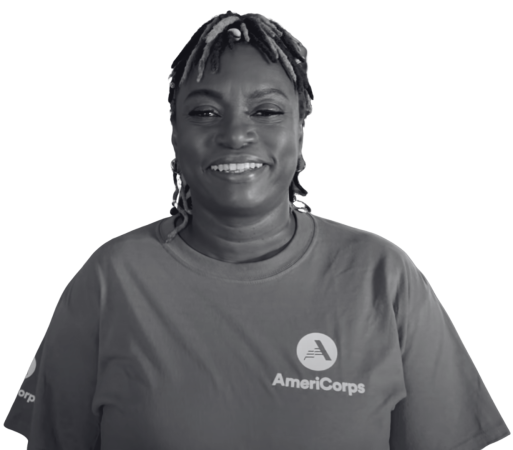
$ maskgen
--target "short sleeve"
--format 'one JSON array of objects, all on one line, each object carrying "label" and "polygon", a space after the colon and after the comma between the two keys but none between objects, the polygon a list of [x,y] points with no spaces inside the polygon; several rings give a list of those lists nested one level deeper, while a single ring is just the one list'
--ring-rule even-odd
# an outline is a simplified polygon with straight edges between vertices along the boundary
[{"label": "short sleeve", "polygon": [[93,396],[95,391],[97,374],[100,299],[102,290],[100,269],[93,254],[65,288],[58,302],[46,333],[42,340],[8,415],[4,423],[5,427],[22,434],[29,440],[27,450],[91,450],[100,448],[100,411],[93,408]]},{"label": "short sleeve", "polygon": [[396,405],[391,417],[390,450],[479,450],[507,436],[510,432],[495,405],[450,319],[423,273],[407,257],[403,267],[402,284],[403,288],[397,306],[396,313],[402,356],[404,381],[407,395]]},{"label": "short sleeve", "polygon": [[36,399],[35,393],[37,385],[37,381],[39,373],[39,367],[43,350],[44,340],[44,336],[37,349],[35,354],[30,361],[29,366],[13,401],[10,409],[5,418],[3,425],[6,430],[12,431],[23,436],[28,442],[28,438],[30,431],[30,425],[32,422],[32,414],[34,410],[34,403]]}]

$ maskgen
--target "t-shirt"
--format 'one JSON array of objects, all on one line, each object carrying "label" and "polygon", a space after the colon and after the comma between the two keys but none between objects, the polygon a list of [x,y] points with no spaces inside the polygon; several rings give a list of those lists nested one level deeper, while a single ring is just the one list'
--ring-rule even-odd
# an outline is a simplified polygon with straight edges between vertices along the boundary
[{"label": "t-shirt", "polygon": [[28,437],[28,450],[386,450],[478,450],[510,434],[447,314],[424,275],[401,248],[378,235],[305,212],[293,211],[297,230],[283,251],[266,260],[239,264],[221,261],[194,250],[179,235],[169,242],[165,239],[179,215],[164,218],[114,238],[99,247],[64,289],[49,326],[4,425]]}]

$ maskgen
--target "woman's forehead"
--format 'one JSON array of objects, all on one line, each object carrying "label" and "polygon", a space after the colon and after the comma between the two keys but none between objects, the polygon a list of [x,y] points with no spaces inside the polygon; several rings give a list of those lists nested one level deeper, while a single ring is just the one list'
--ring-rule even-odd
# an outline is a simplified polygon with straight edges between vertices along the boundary
[{"label": "woman's forehead", "polygon": [[197,82],[197,67],[193,70],[187,80],[179,89],[178,99],[182,101],[189,97],[192,92],[217,91],[221,93],[227,93],[234,90],[242,92],[246,96],[257,96],[266,92],[281,95],[291,101],[297,101],[297,94],[293,83],[287,75],[281,64],[266,61],[259,51],[249,44],[241,42],[234,45],[233,49],[227,48],[221,56],[219,70],[216,74],[206,69],[200,82]]}]

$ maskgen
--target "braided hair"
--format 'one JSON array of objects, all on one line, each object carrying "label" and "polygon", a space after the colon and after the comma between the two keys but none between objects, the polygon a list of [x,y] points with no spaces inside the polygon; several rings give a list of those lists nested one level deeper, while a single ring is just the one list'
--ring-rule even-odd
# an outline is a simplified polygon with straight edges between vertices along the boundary
[{"label": "braided hair", "polygon": [[[278,23],[258,14],[249,14],[241,15],[229,12],[216,16],[201,26],[194,34],[173,62],[169,88],[169,96],[171,123],[175,122],[177,92],[190,75],[193,68],[198,68],[196,81],[200,82],[206,69],[210,68],[211,73],[218,73],[220,66],[220,59],[226,48],[232,48],[236,41],[243,40],[256,48],[267,62],[280,63],[297,91],[299,99],[299,114],[304,126],[304,120],[312,111],[313,93],[307,77],[307,50],[302,44]],[[180,212],[184,220],[168,237],[168,242],[188,224],[188,215],[192,213],[192,200],[189,186],[182,180],[179,199],[176,203],[178,192],[177,176],[180,172],[175,160],[172,161],[173,176],[176,189],[173,198],[173,207],[170,212],[172,216]],[[301,154],[296,172],[289,188],[289,199],[291,207],[298,210],[303,209],[295,206],[296,194],[306,196],[308,192],[299,184],[298,175],[306,166]],[[310,207],[303,202],[306,211],[311,212]]]}]

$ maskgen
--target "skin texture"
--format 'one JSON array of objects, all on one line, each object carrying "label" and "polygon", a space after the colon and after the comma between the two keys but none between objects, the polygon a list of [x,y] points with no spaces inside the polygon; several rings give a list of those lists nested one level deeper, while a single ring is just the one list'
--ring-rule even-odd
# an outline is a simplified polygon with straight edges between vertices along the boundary
[{"label": "skin texture", "polygon": [[[201,82],[196,82],[197,71],[193,71],[178,92],[172,138],[180,172],[191,190],[193,214],[188,225],[178,234],[186,243],[199,252],[216,259],[232,263],[264,260],[281,251],[293,237],[295,230],[295,221],[290,211],[288,192],[302,148],[303,128],[299,115],[298,96],[291,81],[280,64],[266,62],[257,50],[248,44],[241,42],[225,51],[221,58],[220,71],[214,75],[207,69]],[[209,168],[216,160],[235,155],[242,155],[257,158],[269,165],[244,182],[215,174]],[[284,95],[269,92],[252,99],[251,95],[269,89],[279,89]],[[209,90],[215,92],[195,95],[198,90]]]}]

